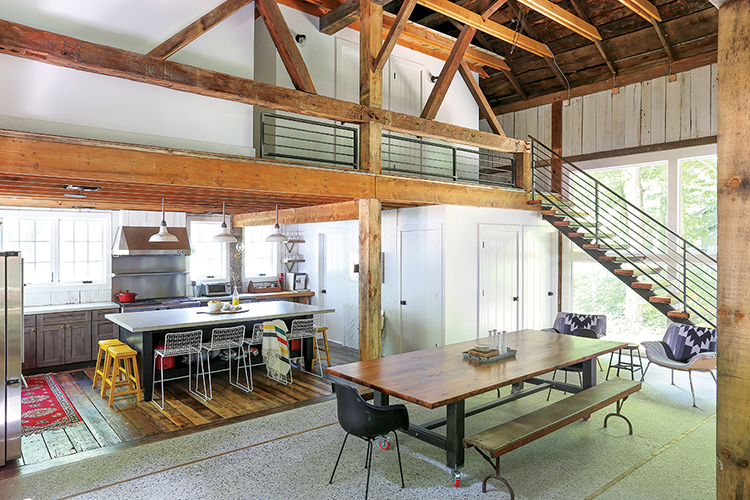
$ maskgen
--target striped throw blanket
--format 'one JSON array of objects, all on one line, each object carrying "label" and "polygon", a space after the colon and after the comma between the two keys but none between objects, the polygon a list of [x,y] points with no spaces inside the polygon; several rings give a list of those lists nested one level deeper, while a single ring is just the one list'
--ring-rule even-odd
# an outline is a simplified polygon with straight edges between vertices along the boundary
[{"label": "striped throw blanket", "polygon": [[286,324],[281,320],[263,322],[262,356],[267,369],[267,374],[269,378],[285,384],[289,383],[288,377],[290,373],[290,366]]}]

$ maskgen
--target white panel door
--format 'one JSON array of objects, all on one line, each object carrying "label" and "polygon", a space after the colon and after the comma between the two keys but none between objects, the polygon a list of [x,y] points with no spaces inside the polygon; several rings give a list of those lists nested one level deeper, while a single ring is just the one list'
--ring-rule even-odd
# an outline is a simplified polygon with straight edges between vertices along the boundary
[{"label": "white panel door", "polygon": [[342,233],[324,233],[319,235],[319,279],[318,302],[321,306],[334,308],[336,312],[320,315],[319,325],[328,327],[327,335],[329,340],[333,340],[346,345],[346,337],[345,333],[346,323],[345,319],[346,315],[344,296],[348,277],[347,258],[344,252],[344,238]]},{"label": "white panel door", "polygon": [[400,352],[407,352],[442,345],[443,341],[442,280],[442,235],[440,229],[401,231],[401,341]]},{"label": "white panel door", "polygon": [[[384,94],[384,107],[390,110],[414,116],[420,116],[422,108],[422,83],[424,67],[398,57],[390,56],[388,70],[383,72]],[[395,138],[391,139],[384,138],[384,168],[394,170],[420,172],[422,163],[422,154],[420,145],[407,141],[416,138],[407,134],[401,134],[388,131],[383,132]],[[403,137],[406,140],[400,140],[394,137]]]},{"label": "white panel door", "polygon": [[518,329],[519,309],[519,260],[520,226],[484,225],[483,223],[480,227],[479,258],[479,319],[478,326],[480,336],[486,336],[489,329],[513,331]]},{"label": "white panel door", "polygon": [[522,328],[539,330],[543,328],[550,328],[557,311],[557,233],[553,228],[535,227],[525,227],[524,231],[523,250],[523,293],[522,298],[523,317],[521,323]]},{"label": "white panel door", "polygon": [[336,38],[336,75],[335,88],[336,98],[342,100],[357,103],[359,103],[359,45],[339,38]]}]

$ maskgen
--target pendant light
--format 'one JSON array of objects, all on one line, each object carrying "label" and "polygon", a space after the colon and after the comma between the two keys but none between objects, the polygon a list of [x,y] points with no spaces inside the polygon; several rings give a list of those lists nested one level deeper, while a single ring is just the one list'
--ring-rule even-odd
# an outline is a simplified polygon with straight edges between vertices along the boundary
[{"label": "pendant light", "polygon": [[221,232],[211,238],[213,242],[217,242],[224,243],[224,242],[231,243],[237,243],[237,238],[230,234],[228,227],[225,221],[225,202],[223,202],[222,213],[223,220],[221,226]]},{"label": "pendant light", "polygon": [[148,241],[151,242],[177,242],[178,238],[174,235],[168,232],[167,227],[165,220],[164,209],[164,199],[162,199],[162,220],[160,224],[159,231],[151,236]]},{"label": "pendant light", "polygon": [[273,228],[273,233],[266,238],[266,242],[285,242],[289,239],[285,235],[281,233],[280,227],[278,221],[278,205],[276,205],[276,222]]}]

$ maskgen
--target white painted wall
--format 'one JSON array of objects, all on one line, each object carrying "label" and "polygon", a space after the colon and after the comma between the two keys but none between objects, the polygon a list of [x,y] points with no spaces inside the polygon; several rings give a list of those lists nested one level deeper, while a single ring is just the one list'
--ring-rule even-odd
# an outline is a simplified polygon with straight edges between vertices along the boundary
[{"label": "white painted wall", "polygon": [[[619,94],[613,94],[610,90],[586,96],[572,98],[569,105],[563,107],[563,157],[713,136],[717,134],[717,92],[718,78],[717,65],[713,64],[676,74],[676,82],[669,82],[667,76],[619,88]],[[535,108],[499,115],[498,119],[506,134],[511,137],[527,140],[530,134],[549,146],[551,126],[550,117],[551,104]]]},{"label": "white painted wall", "polygon": [[[168,147],[253,156],[252,139],[252,106],[199,96],[158,87],[49,65],[0,54],[0,127],[17,130]],[[3,19],[97,43],[145,53],[216,6],[221,1],[183,0],[178,5],[168,0],[71,0],[56,2],[41,0],[0,0],[0,9]],[[174,55],[170,60],[249,78],[253,78],[254,60],[252,48],[254,37],[254,4],[245,7]]]}]

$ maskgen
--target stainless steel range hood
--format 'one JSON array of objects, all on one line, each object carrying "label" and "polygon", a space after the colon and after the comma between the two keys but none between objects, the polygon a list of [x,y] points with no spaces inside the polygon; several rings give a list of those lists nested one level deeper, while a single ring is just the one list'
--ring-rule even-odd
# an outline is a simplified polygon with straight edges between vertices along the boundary
[{"label": "stainless steel range hood", "polygon": [[112,251],[113,256],[158,255],[190,255],[193,251],[187,232],[186,228],[176,227],[170,227],[169,232],[178,238],[178,242],[148,242],[149,238],[154,234],[158,232],[159,227],[145,227],[123,226],[118,229],[113,246]]}]

